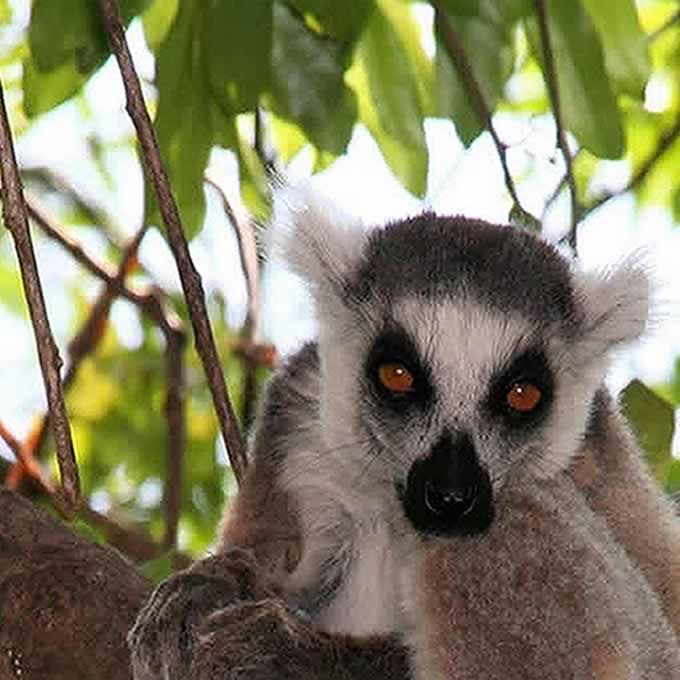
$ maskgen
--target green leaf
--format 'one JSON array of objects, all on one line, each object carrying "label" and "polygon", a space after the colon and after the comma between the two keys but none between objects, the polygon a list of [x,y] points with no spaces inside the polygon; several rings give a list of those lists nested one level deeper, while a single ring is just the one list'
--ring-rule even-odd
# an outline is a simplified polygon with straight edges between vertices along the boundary
[{"label": "green leaf", "polygon": [[[46,112],[76,94],[92,73],[103,63],[109,52],[107,40],[100,20],[96,3],[86,0],[34,0],[28,34],[30,57],[24,61],[24,96],[26,113],[31,116]],[[121,5],[121,16],[125,25],[147,5],[150,0],[122,0]]]},{"label": "green leaf", "polygon": [[[620,113],[604,65],[604,57],[600,39],[589,17],[577,2],[564,2],[560,0],[550,0],[547,4],[548,26],[560,97],[561,112],[566,128],[574,134],[580,144],[600,158],[619,158],[624,151],[624,140]],[[527,21],[527,32],[533,51],[539,61],[543,66],[543,53],[536,21],[533,17]]]},{"label": "green leaf", "polygon": [[288,5],[307,17],[311,17],[310,21],[321,33],[350,44],[354,42],[362,31],[367,19],[374,4],[374,0],[344,0],[340,4],[336,0],[289,0]]},{"label": "green leaf", "polygon": [[155,583],[158,583],[168,577],[173,573],[173,560],[174,556],[171,551],[165,553],[154,559],[148,561],[141,565],[141,572],[149,579]]},{"label": "green leaf", "polygon": [[360,117],[376,140],[388,165],[405,187],[414,194],[422,196],[426,190],[427,168],[427,152],[423,127],[423,108],[411,64],[408,59],[402,43],[389,17],[382,9],[382,3],[371,16],[357,48],[355,61],[350,74],[350,81],[358,97]]},{"label": "green leaf", "polygon": [[[461,41],[476,80],[482,92],[489,110],[493,112],[503,93],[503,89],[512,69],[513,60],[512,37],[512,17],[506,16],[494,0],[478,0],[478,11],[474,14],[465,13],[459,14],[454,13],[457,2],[448,1],[448,19]],[[451,118],[464,145],[469,146],[484,128],[475,104],[459,75],[459,65],[452,63],[442,35],[438,35],[435,62],[438,98],[436,110],[438,116]],[[519,10],[514,8],[513,14]]]},{"label": "green leaf", "polygon": [[658,473],[662,471],[663,466],[671,457],[671,447],[674,429],[674,411],[671,404],[651,390],[638,380],[633,380],[624,390],[621,397],[622,408],[632,427],[651,467]]},{"label": "green leaf", "polygon": [[240,188],[242,200],[251,214],[261,221],[266,221],[270,215],[271,205],[270,186],[267,180],[266,172],[256,153],[250,144],[245,143],[240,135],[236,149],[239,165]]},{"label": "green leaf", "polygon": [[12,9],[7,0],[0,0],[0,26],[5,25],[10,23],[12,19]]},{"label": "green leaf", "polygon": [[661,481],[665,490],[668,494],[677,495],[680,491],[680,460],[674,459],[669,461],[664,477]]},{"label": "green leaf", "polygon": [[378,5],[396,34],[410,71],[415,82],[423,115],[432,115],[434,111],[435,89],[433,64],[431,58],[426,55],[423,45],[423,38],[421,28],[413,12],[413,3],[394,2],[390,0],[378,0]]},{"label": "green leaf", "polygon": [[[202,226],[205,214],[205,198],[203,188],[203,177],[213,142],[214,134],[211,107],[207,104],[211,99],[203,75],[200,44],[198,36],[200,25],[197,6],[189,2],[183,2],[173,27],[158,51],[157,64],[159,100],[155,125],[161,150],[187,238],[193,238]],[[157,203],[151,189],[147,187],[147,218],[151,223],[160,224]]]},{"label": "green leaf", "polygon": [[24,110],[27,116],[33,117],[51,110],[76,94],[87,80],[88,76],[79,72],[71,59],[46,73],[38,71],[30,58],[24,61],[23,70]]},{"label": "green leaf", "polygon": [[[652,169],[638,189],[638,196],[641,204],[651,204],[661,206],[669,210],[673,209],[674,196],[680,188],[680,177],[677,171],[680,161],[680,143],[677,139],[655,162]],[[660,136],[665,133],[657,127],[654,132]],[[648,156],[641,160],[643,164],[648,161]],[[654,150],[659,140],[657,139],[653,148]],[[639,168],[640,164],[636,163],[635,168]]]},{"label": "green leaf", "polygon": [[43,72],[50,71],[62,65],[79,53],[86,62],[95,63],[101,58],[101,54],[105,49],[105,38],[98,21],[94,6],[84,0],[60,0],[56,3],[51,0],[34,0],[28,34],[28,40],[36,69]]},{"label": "green leaf", "polygon": [[[5,261],[3,257],[0,261],[0,303],[9,311],[18,316],[28,318],[28,312],[23,293],[23,288],[21,278],[15,262],[9,261]],[[1,229],[5,229],[4,224]]]},{"label": "green leaf", "polygon": [[672,379],[671,386],[671,397],[675,406],[680,408],[680,358],[677,358],[675,362],[674,374]]},{"label": "green leaf", "polygon": [[344,66],[347,57],[341,45],[334,40],[320,36],[309,29],[301,19],[284,6],[277,3],[274,7],[274,30],[272,60],[272,109],[276,114],[297,124],[317,148],[337,155],[344,152],[349,141],[356,117],[356,102],[353,92],[344,84]]},{"label": "green leaf", "polygon": [[280,158],[285,162],[289,162],[305,145],[307,140],[304,134],[299,127],[294,124],[272,115],[270,118],[270,126],[274,145]]},{"label": "green leaf", "polygon": [[146,41],[150,49],[155,52],[163,41],[167,35],[177,14],[179,6],[179,0],[154,0],[145,11],[142,17],[144,33]]},{"label": "green leaf", "polygon": [[[41,71],[49,71],[64,64],[68,60],[74,58],[82,73],[90,72],[99,65],[108,52],[107,41],[96,3],[89,0],[35,0],[32,9],[28,35],[29,44],[36,68]],[[145,8],[150,0],[122,0],[121,5],[121,15],[125,25]]]},{"label": "green leaf", "polygon": [[204,31],[202,43],[207,76],[212,94],[228,112],[238,113],[255,109],[262,93],[271,87],[271,70],[273,15],[272,0],[249,0],[245,3],[241,0],[212,0],[203,13]]},{"label": "green leaf", "polygon": [[671,202],[671,210],[674,222],[677,224],[680,224],[680,186],[676,186],[674,190]]},{"label": "green leaf", "polygon": [[378,7],[370,19],[359,47],[359,53],[367,75],[370,94],[380,120],[387,133],[394,137],[401,137],[409,141],[418,142],[423,136],[422,117],[422,109],[417,86],[409,62],[404,53],[403,45],[393,26],[391,18]]},{"label": "green leaf", "polygon": [[634,0],[583,0],[583,4],[588,12],[599,33],[604,51],[606,65],[619,90],[639,100],[643,100],[645,86],[651,72],[647,37],[640,26]]}]

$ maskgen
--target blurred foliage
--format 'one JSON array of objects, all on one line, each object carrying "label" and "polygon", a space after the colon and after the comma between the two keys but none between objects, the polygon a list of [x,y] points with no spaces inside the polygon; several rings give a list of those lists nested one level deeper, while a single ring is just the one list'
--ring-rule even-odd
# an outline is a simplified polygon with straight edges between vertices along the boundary
[{"label": "blurred foliage", "polygon": [[[393,173],[415,194],[422,196],[426,188],[428,157],[423,128],[424,116],[451,117],[463,142],[469,146],[483,130],[479,116],[439,36],[433,55],[426,42],[434,37],[432,14],[421,11],[427,4],[408,0],[353,0],[337,5],[324,0],[203,0],[124,0],[121,5],[125,21],[140,15],[149,49],[156,55],[156,127],[188,233],[197,234],[206,211],[201,179],[212,147],[231,148],[239,156],[245,201],[261,218],[267,207],[263,164],[245,156],[244,143],[252,148],[255,110],[265,111],[272,127],[283,122],[301,145],[312,147],[320,169],[346,150],[355,123],[363,123],[372,133]],[[547,12],[565,123],[581,152],[577,159],[580,183],[585,187],[598,165],[590,160],[629,157],[634,167],[643,162],[665,129],[680,115],[680,30],[677,23],[656,34],[677,12],[677,4],[669,1],[595,0],[568,2],[548,0]],[[445,0],[441,3],[459,34],[490,109],[532,113],[549,111],[547,93],[537,77],[543,71],[542,52],[531,0]],[[25,113],[32,117],[50,110],[77,93],[106,57],[106,44],[92,0],[35,0],[27,37],[29,47],[23,59],[23,97]],[[680,189],[679,176],[660,167],[640,189],[645,198],[678,211]],[[662,92],[663,104],[645,102],[648,83]],[[677,147],[664,157],[663,165],[676,168],[680,152]],[[153,199],[148,193],[148,219],[159,222]],[[526,82],[527,87],[506,87],[509,81]]]},{"label": "blurred foliage", "polygon": [[[452,120],[463,146],[470,147],[484,130],[477,110],[434,25],[434,14],[429,3],[402,0],[120,0],[124,22],[136,28],[155,67],[144,88],[187,233],[193,238],[203,228],[206,210],[203,177],[213,149],[229,149],[238,164],[242,200],[256,218],[266,219],[268,208],[267,165],[282,171],[305,148],[312,154],[314,170],[323,169],[345,152],[356,124],[366,126],[392,172],[411,193],[423,197],[427,187],[429,155],[423,126],[427,116]],[[564,119],[575,155],[574,172],[584,205],[593,199],[593,182],[605,159],[625,159],[633,172],[643,166],[663,137],[680,119],[680,11],[673,0],[546,0]],[[125,523],[145,525],[156,540],[163,536],[162,497],[166,427],[163,411],[165,388],[162,335],[148,321],[138,316],[142,340],[130,349],[111,324],[98,350],[84,362],[68,400],[85,490]],[[111,192],[105,157],[117,144],[132,156],[134,141],[103,139],[93,125],[93,110],[82,91],[107,60],[108,50],[94,0],[33,0],[28,25],[18,23],[28,0],[0,0],[0,69],[17,133],[29,132],[65,101],[77,102],[86,131],[92,171]],[[531,121],[551,113],[543,76],[543,54],[532,0],[440,0],[457,31],[490,111]],[[197,555],[213,540],[223,496],[234,482],[218,452],[216,419],[191,341],[187,346],[186,463],[182,491],[181,548]],[[670,455],[674,408],[680,407],[680,362],[673,380],[652,390],[634,381],[623,395],[624,405],[659,478],[669,491],[680,490],[680,466]],[[674,142],[635,191],[638,204],[655,204],[670,211],[680,222],[680,143]],[[41,196],[57,202],[63,223],[106,236],[106,256],[116,261],[114,218],[80,198],[40,184]],[[224,310],[213,299],[212,314],[237,412],[241,409],[243,364],[231,350],[237,331],[228,327]],[[9,314],[25,316],[17,273],[3,250],[0,254],[0,301]],[[71,294],[75,324],[88,314],[80,279]],[[158,225],[158,210],[147,186],[144,219]],[[160,577],[170,568],[167,556],[150,563],[148,573]],[[183,302],[175,298],[172,305],[187,323]]]},{"label": "blurred foliage", "polygon": [[671,449],[674,430],[674,409],[672,403],[637,380],[633,380],[625,389],[621,396],[621,405],[634,430],[638,440],[646,455],[649,464],[656,477],[669,492],[677,492],[680,488],[680,460],[675,459],[672,455]]}]

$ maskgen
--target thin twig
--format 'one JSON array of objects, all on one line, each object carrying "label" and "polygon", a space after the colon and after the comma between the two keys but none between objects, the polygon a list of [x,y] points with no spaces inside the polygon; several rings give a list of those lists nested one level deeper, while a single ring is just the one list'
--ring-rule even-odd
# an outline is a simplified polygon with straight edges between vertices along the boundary
[{"label": "thin twig", "polygon": [[225,213],[233,228],[237,243],[240,261],[246,285],[247,295],[247,312],[244,326],[248,334],[252,336],[255,334],[258,321],[259,295],[259,269],[257,255],[257,247],[254,233],[251,224],[237,216],[221,186],[213,179],[207,176],[203,180],[218,193]]},{"label": "thin twig", "polygon": [[[157,558],[166,552],[165,546],[156,543],[143,531],[137,528],[126,526],[95,510],[88,505],[84,505],[78,516],[89,525],[97,529],[103,533],[108,545],[118,550],[136,563],[143,563]],[[185,568],[191,563],[191,559],[186,555],[178,553],[173,553],[172,558],[174,568]]]},{"label": "thin twig", "polygon": [[166,341],[165,358],[167,382],[165,406],[165,414],[168,425],[166,457],[166,472],[163,491],[163,512],[165,528],[163,540],[163,545],[167,550],[176,547],[181,504],[183,461],[185,449],[185,417],[184,394],[185,381],[184,358],[185,334],[170,333],[165,336]]},{"label": "thin twig", "polygon": [[127,299],[157,323],[163,332],[174,332],[181,327],[181,320],[166,309],[155,287],[149,286],[142,288],[126,285],[125,279],[130,272],[137,267],[137,253],[140,242],[146,232],[146,225],[142,226],[125,247],[119,269],[114,271],[111,266],[100,261],[92,255],[86,252],[80,243],[73,239],[64,228],[57,224],[37,202],[34,198],[29,197],[26,202],[29,216],[46,235],[58,243],[80,264],[88,271],[107,285],[103,292],[109,304],[117,296]]},{"label": "thin twig", "polygon": [[93,307],[93,313],[81,332],[69,345],[69,369],[64,382],[66,386],[72,382],[82,358],[90,353],[96,346],[115,295],[120,295],[134,304],[155,322],[163,334],[166,342],[165,359],[167,386],[165,412],[168,425],[166,457],[167,472],[165,478],[163,501],[165,528],[163,546],[168,549],[173,548],[176,543],[181,500],[182,464],[185,447],[184,406],[184,349],[187,338],[180,318],[166,308],[159,290],[150,286],[141,291],[125,284],[125,278],[136,261],[137,250],[145,231],[145,227],[141,228],[126,248],[124,256],[118,271],[113,273],[107,264],[100,263],[48,216],[46,212],[30,199],[27,203],[30,216],[43,232],[64,247],[79,263],[105,283],[106,287]]},{"label": "thin twig", "polygon": [[49,191],[55,192],[62,198],[66,196],[92,225],[97,225],[98,231],[105,239],[107,243],[116,253],[120,253],[122,249],[120,244],[122,240],[119,228],[110,218],[106,210],[90,197],[67,177],[53,168],[44,166],[34,166],[30,167],[22,167],[20,171],[23,179],[33,183],[37,183]]},{"label": "thin twig", "polygon": [[94,258],[85,253],[81,245],[55,223],[34,198],[29,195],[25,199],[28,215],[48,237],[60,243],[69,253],[73,258],[93,274],[109,283],[113,281],[115,275],[107,265],[100,263]]},{"label": "thin twig", "polygon": [[247,290],[247,312],[241,332],[239,344],[236,349],[245,366],[245,375],[242,393],[242,420],[244,428],[248,428],[254,416],[257,393],[257,370],[260,365],[273,368],[277,360],[275,348],[271,345],[262,343],[258,338],[259,318],[259,266],[256,240],[251,220],[238,217],[224,191],[216,181],[207,176],[204,182],[216,190],[222,202],[223,209],[234,231]]},{"label": "thin twig", "polygon": [[257,106],[255,112],[254,140],[253,147],[268,177],[277,176],[278,170],[276,157],[272,150],[267,144],[266,126],[264,114],[261,107]]},{"label": "thin twig", "polygon": [[9,430],[1,420],[0,423],[0,437],[7,445],[14,455],[20,466],[11,466],[10,471],[16,469],[22,473],[13,475],[7,481],[8,488],[17,488],[24,474],[28,474],[30,478],[34,480],[45,494],[51,497],[54,496],[55,491],[52,485],[36,460],[28,454],[24,446]]},{"label": "thin twig", "polygon": [[489,133],[492,139],[502,167],[506,187],[513,202],[513,211],[522,223],[535,226],[539,221],[522,206],[507,161],[507,145],[501,141],[493,124],[492,114],[466,53],[462,40],[450,20],[441,0],[429,0],[435,11],[435,27],[442,38],[448,53],[458,72],[464,87],[473,104],[482,125]]},{"label": "thin twig", "polygon": [[680,22],[680,10],[679,10],[671,16],[667,21],[658,28],[649,34],[647,38],[649,42],[653,42],[656,40],[669,29],[676,24]]},{"label": "thin twig", "polygon": [[[69,343],[67,349],[68,359],[67,368],[62,382],[64,391],[68,389],[74,381],[82,361],[95,349],[101,338],[107,322],[111,306],[118,292],[122,293],[125,288],[122,284],[128,273],[135,267],[138,247],[146,232],[146,225],[142,225],[125,246],[119,267],[112,279],[104,279],[107,284],[95,301],[86,320],[78,332]],[[24,442],[24,447],[30,457],[37,458],[46,438],[50,416],[46,413],[36,424]],[[51,229],[45,229],[47,223],[35,218],[43,213],[39,211],[33,211],[32,215],[35,221],[47,234],[68,248],[66,240],[60,230],[50,221]],[[104,277],[103,265],[87,264],[87,258],[83,258],[82,263],[95,275]],[[147,302],[150,310],[156,303],[150,297]]]},{"label": "thin twig", "polygon": [[598,197],[584,210],[583,217],[586,217],[613,198],[617,197],[635,189],[644,182],[648,175],[654,168],[661,157],[680,137],[680,115],[674,123],[660,138],[656,146],[645,161],[640,166],[625,186],[617,191],[609,191],[602,194]]},{"label": "thin twig", "polygon": [[29,229],[21,182],[13,146],[10,127],[5,106],[3,89],[0,83],[0,174],[2,182],[2,199],[5,225],[12,234],[19,262],[23,284],[33,326],[50,415],[50,421],[54,438],[61,479],[61,498],[64,510],[68,515],[76,510],[80,501],[80,485],[78,471],[64,399],[60,375],[62,363],[49,323],[41,284]]},{"label": "thin twig", "polygon": [[564,159],[567,182],[569,187],[571,206],[571,224],[568,236],[568,242],[574,254],[577,252],[577,239],[578,225],[581,218],[582,208],[578,199],[577,190],[573,169],[571,153],[569,149],[562,117],[558,80],[550,38],[545,0],[535,0],[534,5],[537,17],[543,54],[545,80],[549,95],[556,127],[557,144]]},{"label": "thin twig", "polygon": [[126,108],[136,130],[142,150],[142,159],[155,192],[161,214],[166,227],[170,246],[174,256],[193,328],[196,348],[203,365],[232,467],[237,480],[241,480],[247,464],[244,448],[236,418],[230,400],[209,320],[200,276],[193,263],[184,233],[176,203],[171,190],[151,121],[145,105],[140,83],[131,57],[120,18],[117,0],[99,0],[100,9],[110,44],[119,66],[126,94]]}]

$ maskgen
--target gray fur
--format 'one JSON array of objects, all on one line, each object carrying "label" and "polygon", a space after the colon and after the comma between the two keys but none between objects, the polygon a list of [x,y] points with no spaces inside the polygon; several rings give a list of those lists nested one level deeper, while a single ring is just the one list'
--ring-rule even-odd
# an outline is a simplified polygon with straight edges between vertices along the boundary
[{"label": "gray fur", "polygon": [[291,449],[291,438],[306,436],[310,427],[314,428],[319,418],[319,363],[316,342],[306,344],[286,361],[267,386],[258,418],[259,426],[255,432],[251,455],[256,458],[266,458],[280,463]]},{"label": "gray fur", "polygon": [[[371,232],[357,271],[347,283],[347,290],[352,297],[363,299],[376,290],[387,305],[400,298],[421,298],[429,303],[441,297],[453,299],[469,296],[476,301],[503,311],[522,315],[540,325],[558,321],[568,324],[576,323],[579,312],[573,289],[570,269],[566,262],[553,248],[526,232],[461,217],[442,217],[428,212],[400,222],[394,222]],[[532,290],[532,295],[518,295],[517,291]]]}]

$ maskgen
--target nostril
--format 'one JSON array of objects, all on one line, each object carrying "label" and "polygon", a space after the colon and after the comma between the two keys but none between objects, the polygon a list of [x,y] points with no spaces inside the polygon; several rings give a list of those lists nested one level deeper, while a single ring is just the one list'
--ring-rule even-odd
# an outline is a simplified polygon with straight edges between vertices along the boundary
[{"label": "nostril", "polygon": [[436,515],[456,515],[459,517],[463,517],[473,509],[477,499],[478,488],[476,484],[463,488],[440,488],[431,480],[425,481],[424,496],[424,501],[426,508]]}]

